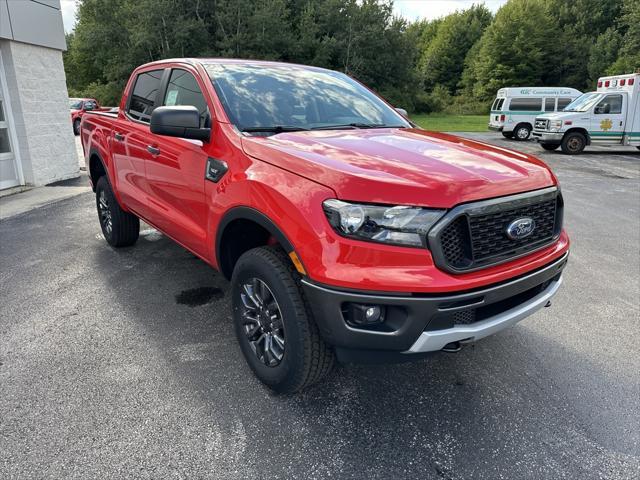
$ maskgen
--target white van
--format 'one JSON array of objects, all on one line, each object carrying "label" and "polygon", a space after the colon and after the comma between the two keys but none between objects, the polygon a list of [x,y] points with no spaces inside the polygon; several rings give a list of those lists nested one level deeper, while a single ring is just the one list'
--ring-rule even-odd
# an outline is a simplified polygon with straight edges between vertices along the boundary
[{"label": "white van", "polygon": [[498,89],[496,98],[492,104],[488,128],[494,131],[500,131],[504,137],[519,140],[525,140],[529,138],[536,117],[544,112],[559,112],[582,93],[578,90],[571,88],[557,87],[514,87]]},{"label": "white van", "polygon": [[596,92],[586,93],[567,106],[563,112],[538,116],[535,121],[533,135],[545,150],[554,150],[560,147],[564,153],[578,154],[588,145],[626,145],[635,146],[640,150],[640,73],[603,77],[598,80]]}]

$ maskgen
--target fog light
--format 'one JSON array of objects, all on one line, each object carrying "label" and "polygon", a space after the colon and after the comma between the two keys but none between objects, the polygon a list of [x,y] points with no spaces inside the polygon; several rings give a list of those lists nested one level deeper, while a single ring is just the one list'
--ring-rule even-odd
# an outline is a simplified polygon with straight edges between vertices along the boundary
[{"label": "fog light", "polygon": [[357,326],[359,327],[378,324],[384,322],[385,310],[385,306],[375,305],[365,305],[352,303],[348,303],[343,311],[347,323],[352,326]]}]

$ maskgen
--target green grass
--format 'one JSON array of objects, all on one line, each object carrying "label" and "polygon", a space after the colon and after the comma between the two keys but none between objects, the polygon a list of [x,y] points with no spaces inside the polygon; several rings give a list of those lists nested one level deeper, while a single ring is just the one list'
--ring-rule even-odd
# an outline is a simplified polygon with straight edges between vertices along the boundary
[{"label": "green grass", "polygon": [[435,114],[425,114],[421,115],[412,115],[410,119],[426,130],[438,131],[461,132],[486,132],[488,123],[488,115],[457,115]]}]

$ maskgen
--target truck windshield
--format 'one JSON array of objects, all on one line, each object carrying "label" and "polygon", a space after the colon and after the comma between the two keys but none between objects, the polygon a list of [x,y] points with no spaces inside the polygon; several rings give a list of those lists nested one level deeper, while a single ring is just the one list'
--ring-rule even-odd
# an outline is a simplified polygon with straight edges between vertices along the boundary
[{"label": "truck windshield", "polygon": [[585,112],[595,105],[597,101],[598,101],[602,94],[595,92],[590,92],[582,95],[565,107],[563,111],[568,112]]},{"label": "truck windshield", "polygon": [[297,130],[395,127],[402,128],[411,126],[402,116],[357,82],[344,74],[332,71],[294,66],[256,64],[249,65],[209,63],[204,65],[211,79],[220,100],[231,122],[242,131],[271,134]]}]

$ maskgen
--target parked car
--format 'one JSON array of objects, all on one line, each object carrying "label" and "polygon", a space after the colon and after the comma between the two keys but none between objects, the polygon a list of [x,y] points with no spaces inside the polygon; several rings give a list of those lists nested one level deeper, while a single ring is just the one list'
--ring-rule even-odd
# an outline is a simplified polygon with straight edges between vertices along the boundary
[{"label": "parked car", "polygon": [[554,150],[560,147],[563,152],[569,154],[580,154],[587,145],[622,145],[635,146],[640,150],[640,73],[603,77],[598,80],[596,92],[585,93],[565,108],[563,112],[541,115],[536,118],[533,135],[545,150]]},{"label": "parked car", "polygon": [[518,322],[547,304],[560,286],[569,250],[569,239],[562,227],[563,201],[556,177],[544,163],[532,156],[451,135],[420,130],[369,89],[344,74],[314,67],[269,62],[211,59],[174,59],[142,65],[131,74],[117,113],[88,113],[82,120],[81,135],[89,177],[95,192],[98,216],[105,239],[114,248],[135,244],[141,218],[221,272],[231,283],[232,314],[237,338],[248,364],[259,379],[277,392],[295,392],[324,378],[335,361],[378,362],[410,360],[435,351],[451,352]]},{"label": "parked car", "polygon": [[83,113],[89,111],[108,111],[113,107],[100,107],[99,103],[94,98],[69,98],[69,106],[71,113],[71,118],[74,134],[79,136],[80,130],[80,124]]},{"label": "parked car", "polygon": [[536,116],[546,112],[553,112],[560,111],[575,99],[580,96],[581,92],[573,88],[559,87],[555,88],[539,87],[516,87],[512,88],[503,88],[498,91],[491,108],[488,130],[499,131],[506,138],[512,138],[516,140],[527,140],[530,136]]}]

